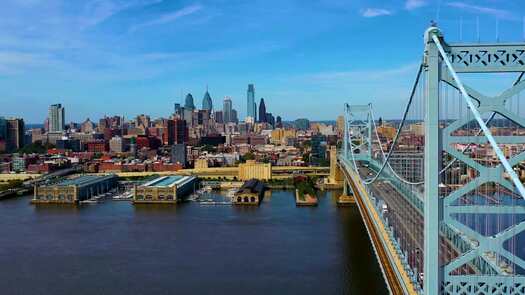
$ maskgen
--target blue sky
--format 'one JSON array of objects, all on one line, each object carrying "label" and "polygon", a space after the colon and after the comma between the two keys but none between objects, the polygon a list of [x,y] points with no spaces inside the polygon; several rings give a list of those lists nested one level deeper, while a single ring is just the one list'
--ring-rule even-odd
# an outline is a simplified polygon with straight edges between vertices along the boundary
[{"label": "blue sky", "polygon": [[[461,21],[464,41],[477,41],[476,24],[479,18],[481,41],[524,41],[523,19],[525,4],[522,0],[445,1],[417,0],[382,1],[304,0],[289,1],[283,0],[246,1],[226,0],[204,1],[148,0],[3,0],[0,11],[0,116],[19,116],[32,123],[40,123],[46,118],[48,104],[60,102],[66,106],[67,121],[80,121],[86,118],[97,119],[105,114],[117,114],[129,117],[142,113],[167,117],[173,109],[173,103],[182,101],[181,93],[191,92],[199,106],[207,84],[216,107],[221,107],[224,96],[230,96],[243,118],[245,113],[247,83],[255,83],[257,99],[264,97],[268,110],[289,120],[304,116],[313,119],[333,119],[340,114],[344,102],[361,103],[373,102],[378,113],[394,118],[401,112],[422,55],[423,44],[422,35],[431,20],[437,20],[449,41],[458,41]],[[493,83],[483,83],[489,92]]]}]

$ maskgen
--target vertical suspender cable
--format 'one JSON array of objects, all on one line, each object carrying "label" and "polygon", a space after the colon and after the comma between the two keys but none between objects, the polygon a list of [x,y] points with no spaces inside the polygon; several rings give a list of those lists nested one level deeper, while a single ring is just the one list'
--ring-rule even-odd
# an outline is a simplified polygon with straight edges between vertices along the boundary
[{"label": "vertical suspender cable", "polygon": [[507,172],[510,176],[514,184],[517,188],[523,198],[525,199],[525,188],[519,179],[501,150],[489,129],[481,117],[481,116],[464,87],[462,83],[449,60],[444,50],[438,37],[434,34],[432,34],[432,38],[436,45],[447,67],[454,79],[458,86],[460,90],[462,95],[475,118],[478,123],[483,131],[487,139],[492,146],[501,163]]}]

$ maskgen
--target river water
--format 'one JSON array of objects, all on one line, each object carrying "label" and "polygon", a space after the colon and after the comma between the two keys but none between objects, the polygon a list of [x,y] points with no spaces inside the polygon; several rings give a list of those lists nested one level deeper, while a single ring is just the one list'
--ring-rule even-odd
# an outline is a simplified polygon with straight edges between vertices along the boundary
[{"label": "river water", "polygon": [[29,205],[30,197],[0,201],[0,294],[247,294],[387,294],[383,279],[357,208],[338,208],[335,204],[337,192],[321,193],[319,206],[314,208],[297,208],[294,203],[293,193],[289,191],[274,191],[258,207],[204,206],[193,202],[170,206],[133,206],[130,202],[110,201],[95,205],[84,205],[80,207]]}]

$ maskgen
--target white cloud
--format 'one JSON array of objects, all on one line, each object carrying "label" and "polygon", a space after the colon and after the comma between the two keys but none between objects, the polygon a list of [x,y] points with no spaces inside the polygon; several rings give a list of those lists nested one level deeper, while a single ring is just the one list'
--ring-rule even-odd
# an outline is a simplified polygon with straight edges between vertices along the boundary
[{"label": "white cloud", "polygon": [[59,63],[49,55],[32,53],[14,51],[0,51],[0,75],[10,75],[22,73],[27,70],[36,68],[48,66]]},{"label": "white cloud", "polygon": [[92,0],[86,4],[84,8],[84,12],[80,19],[80,24],[81,28],[86,28],[97,25],[105,21],[115,15],[123,11],[134,8],[147,6],[157,4],[163,2],[163,0],[131,0],[125,1],[103,0]]},{"label": "white cloud", "polygon": [[468,4],[464,2],[450,2],[446,4],[448,5],[448,6],[464,10],[473,13],[477,13],[491,15],[498,18],[505,19],[515,19],[516,17],[510,11],[488,7]]},{"label": "white cloud", "polygon": [[406,76],[410,77],[416,74],[419,63],[410,63],[395,68],[363,70],[328,72],[323,72],[311,74],[300,77],[301,80],[311,83],[317,83],[327,85],[333,85],[331,84],[339,85],[342,83],[375,83],[379,80],[389,80],[397,78],[401,76]]},{"label": "white cloud", "polygon": [[386,9],[376,8],[369,8],[361,10],[361,15],[364,17],[370,18],[373,17],[384,16],[391,15],[392,13],[392,11]]},{"label": "white cloud", "polygon": [[429,3],[425,0],[407,0],[405,3],[405,9],[409,10],[413,10],[427,5]]},{"label": "white cloud", "polygon": [[170,13],[164,14],[153,20],[132,26],[130,29],[130,32],[134,32],[140,29],[151,26],[158,25],[166,24],[177,20],[183,17],[194,14],[203,9],[203,5],[195,4],[193,5],[187,6],[179,10]]}]

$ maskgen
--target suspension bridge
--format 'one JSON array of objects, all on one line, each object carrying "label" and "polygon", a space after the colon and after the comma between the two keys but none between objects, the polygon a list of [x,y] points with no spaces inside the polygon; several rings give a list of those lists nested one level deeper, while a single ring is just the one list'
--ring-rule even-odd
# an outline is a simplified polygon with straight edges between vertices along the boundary
[{"label": "suspension bridge", "polygon": [[[345,104],[345,132],[343,146],[338,154],[338,164],[345,180],[345,190],[353,191],[390,292],[394,294],[525,294],[525,190],[522,181],[525,176],[525,115],[520,99],[525,88],[525,44],[448,44],[440,29],[433,25],[425,33],[423,58],[405,108],[399,120],[384,122],[375,115],[373,105]],[[476,81],[490,81],[494,75],[516,76],[500,95],[490,97],[463,82],[474,77]]]}]

